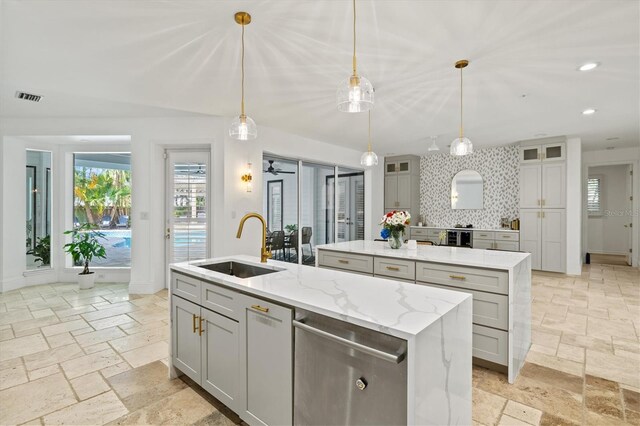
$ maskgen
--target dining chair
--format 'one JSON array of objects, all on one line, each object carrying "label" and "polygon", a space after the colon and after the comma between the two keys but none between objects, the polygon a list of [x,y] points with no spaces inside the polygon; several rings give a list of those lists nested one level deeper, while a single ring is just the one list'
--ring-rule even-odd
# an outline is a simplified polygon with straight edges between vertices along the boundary
[{"label": "dining chair", "polygon": [[289,234],[289,238],[285,242],[284,248],[287,249],[288,261],[291,261],[291,249],[295,250],[296,255],[296,259],[297,259],[298,253],[298,232],[299,231],[295,230]]},{"label": "dining chair", "polygon": [[284,231],[273,231],[271,234],[271,250],[273,254],[274,258],[277,258],[278,251],[281,251],[282,257],[284,260],[284,250],[285,246],[284,241],[285,240],[284,235]]},{"label": "dining chair", "polygon": [[309,258],[313,258],[313,249],[311,241],[312,233],[312,227],[302,227],[301,243],[302,247],[302,254],[304,258],[304,244],[308,244],[310,249],[310,253]]}]

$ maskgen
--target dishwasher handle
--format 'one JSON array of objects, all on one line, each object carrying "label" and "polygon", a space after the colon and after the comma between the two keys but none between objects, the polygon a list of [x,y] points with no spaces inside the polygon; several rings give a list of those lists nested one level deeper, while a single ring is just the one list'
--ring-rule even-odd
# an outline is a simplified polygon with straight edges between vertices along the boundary
[{"label": "dishwasher handle", "polygon": [[398,353],[391,353],[370,347],[350,340],[311,326],[301,321],[293,320],[293,326],[300,329],[317,335],[352,348],[359,351],[390,362],[398,364],[405,359],[406,353],[396,354]]}]

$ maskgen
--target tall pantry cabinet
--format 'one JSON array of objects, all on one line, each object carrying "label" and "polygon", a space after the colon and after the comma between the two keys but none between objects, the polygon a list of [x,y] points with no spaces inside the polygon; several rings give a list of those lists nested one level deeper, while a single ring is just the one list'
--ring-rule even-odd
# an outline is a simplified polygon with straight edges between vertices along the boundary
[{"label": "tall pantry cabinet", "polygon": [[520,246],[522,251],[531,253],[532,269],[556,272],[566,272],[566,177],[565,142],[537,145],[520,146]]},{"label": "tall pantry cabinet", "polygon": [[385,213],[395,210],[402,210],[409,211],[411,218],[411,223],[416,225],[419,221],[420,207],[420,157],[413,155],[385,157],[384,209]]}]

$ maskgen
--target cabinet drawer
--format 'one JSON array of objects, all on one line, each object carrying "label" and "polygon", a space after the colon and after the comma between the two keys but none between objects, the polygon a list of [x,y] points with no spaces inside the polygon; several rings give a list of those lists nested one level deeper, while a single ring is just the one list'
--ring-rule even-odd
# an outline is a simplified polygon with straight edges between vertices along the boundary
[{"label": "cabinet drawer", "polygon": [[508,294],[508,272],[494,270],[441,264],[424,262],[418,262],[416,265],[416,280],[422,282],[446,285],[461,288],[504,294]]},{"label": "cabinet drawer", "polygon": [[173,272],[172,274],[171,283],[172,294],[182,297],[182,298],[199,304],[201,300],[201,281],[195,278]]},{"label": "cabinet drawer", "polygon": [[482,359],[503,365],[508,365],[508,333],[505,331],[497,330],[479,325],[474,324],[472,330],[472,350],[473,356]]},{"label": "cabinet drawer", "polygon": [[[519,232],[495,232],[495,240],[498,241],[519,241]],[[475,233],[474,236],[475,238]]]},{"label": "cabinet drawer", "polygon": [[415,262],[413,261],[380,257],[374,257],[374,275],[380,275],[407,280],[415,280]]},{"label": "cabinet drawer", "polygon": [[488,240],[476,239],[475,236],[472,244],[474,245],[472,247],[475,249],[489,249],[494,248],[494,240]]},{"label": "cabinet drawer", "polygon": [[473,239],[476,240],[492,240],[495,238],[494,234],[496,234],[492,231],[474,231],[473,234]]},{"label": "cabinet drawer", "polygon": [[428,229],[427,232],[427,236],[430,238],[439,238],[439,233],[445,229]]},{"label": "cabinet drawer", "polygon": [[429,237],[429,233],[427,229],[421,228],[410,228],[410,239],[421,240]]},{"label": "cabinet drawer", "polygon": [[519,251],[519,242],[517,241],[496,241],[495,246],[496,249],[501,250],[515,251]]},{"label": "cabinet drawer", "polygon": [[211,283],[203,282],[202,287],[201,302],[202,306],[215,312],[238,321],[240,316],[239,309],[239,293],[229,289]]},{"label": "cabinet drawer", "polygon": [[318,250],[319,254],[318,265],[321,266],[371,274],[373,273],[373,257],[371,256],[323,250]]},{"label": "cabinet drawer", "polygon": [[424,283],[423,285],[457,291],[462,291],[471,294],[473,297],[472,307],[473,323],[504,330],[508,330],[508,296],[465,289],[454,288],[446,286]]}]

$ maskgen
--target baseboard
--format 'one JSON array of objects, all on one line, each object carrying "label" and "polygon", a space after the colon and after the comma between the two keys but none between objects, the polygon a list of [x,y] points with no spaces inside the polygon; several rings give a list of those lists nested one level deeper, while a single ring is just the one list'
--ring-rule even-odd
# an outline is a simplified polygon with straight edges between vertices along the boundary
[{"label": "baseboard", "polygon": [[591,254],[604,255],[610,255],[623,256],[627,256],[628,254],[628,252],[612,252],[594,251],[589,251],[587,252]]},{"label": "baseboard", "polygon": [[0,293],[3,293],[18,289],[25,287],[25,280],[24,276],[20,276],[16,277],[10,278],[5,279],[0,282]]}]

